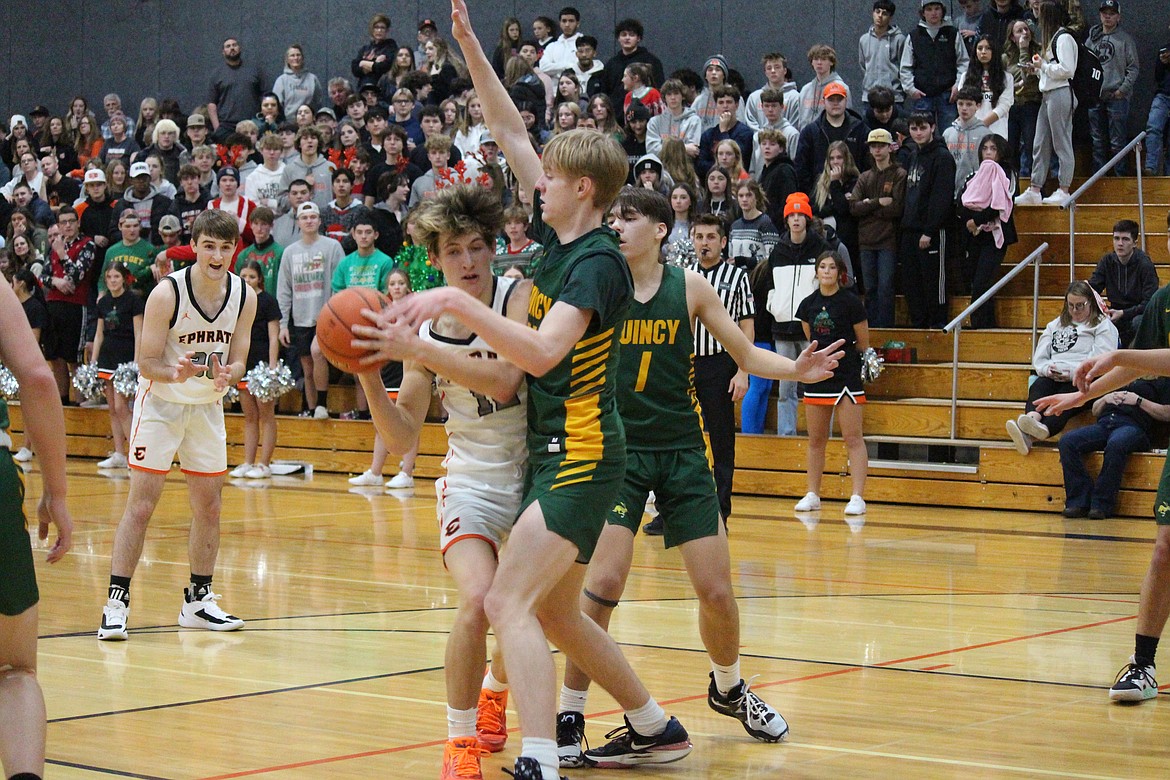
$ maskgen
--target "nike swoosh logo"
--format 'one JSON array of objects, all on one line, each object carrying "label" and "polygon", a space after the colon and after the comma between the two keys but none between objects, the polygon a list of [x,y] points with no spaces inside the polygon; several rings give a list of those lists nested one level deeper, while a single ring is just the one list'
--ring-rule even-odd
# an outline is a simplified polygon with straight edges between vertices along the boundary
[{"label": "nike swoosh logo", "polygon": [[632,750],[639,751],[646,751],[655,747],[657,743],[654,740],[646,743],[640,743],[635,740],[631,740],[630,746]]}]

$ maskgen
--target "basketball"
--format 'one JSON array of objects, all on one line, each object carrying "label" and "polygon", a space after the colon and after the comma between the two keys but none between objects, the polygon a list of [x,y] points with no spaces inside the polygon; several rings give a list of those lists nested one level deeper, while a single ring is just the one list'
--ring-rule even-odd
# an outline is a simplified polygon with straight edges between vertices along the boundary
[{"label": "basketball", "polygon": [[380,368],[382,364],[364,366],[358,362],[368,351],[354,347],[350,344],[354,337],[351,328],[357,324],[371,324],[361,313],[363,309],[378,311],[390,306],[390,300],[383,294],[371,288],[354,287],[343,290],[330,297],[319,314],[316,330],[318,344],[326,359],[340,370],[349,373],[356,373]]}]

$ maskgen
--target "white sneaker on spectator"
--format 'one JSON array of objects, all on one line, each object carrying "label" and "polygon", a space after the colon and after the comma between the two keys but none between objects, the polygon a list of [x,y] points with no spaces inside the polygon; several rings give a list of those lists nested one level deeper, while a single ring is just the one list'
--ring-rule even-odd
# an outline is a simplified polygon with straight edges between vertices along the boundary
[{"label": "white sneaker on spectator", "polygon": [[13,459],[18,462],[29,462],[33,457],[33,452],[27,447],[22,447],[13,455]]},{"label": "white sneaker on spectator", "polygon": [[394,490],[414,489],[414,481],[412,476],[400,471],[398,474],[386,483],[386,488]]},{"label": "white sneaker on spectator", "polygon": [[818,495],[813,492],[809,492],[794,506],[794,511],[799,512],[807,512],[819,510],[821,507],[821,502]]},{"label": "white sneaker on spectator", "polygon": [[866,504],[860,495],[853,494],[851,498],[844,510],[844,515],[864,515],[866,512]]},{"label": "white sneaker on spectator", "polygon": [[1027,206],[1040,205],[1044,202],[1039,190],[1030,187],[1014,199],[1015,206]]},{"label": "white sneaker on spectator", "polygon": [[1032,439],[1021,430],[1016,420],[1007,420],[1005,426],[1007,432],[1013,443],[1018,453],[1025,456],[1029,454],[1032,446]]},{"label": "white sneaker on spectator", "polygon": [[379,474],[375,474],[368,470],[359,475],[348,479],[349,484],[356,486],[381,486],[383,477]]},{"label": "white sneaker on spectator", "polygon": [[107,408],[107,405],[103,397],[97,397],[95,398],[85,399],[78,405],[82,408]]},{"label": "white sneaker on spectator", "polygon": [[231,478],[241,478],[245,477],[247,473],[254,465],[250,463],[243,463],[228,473]]},{"label": "white sneaker on spectator", "polygon": [[1026,414],[1019,416],[1016,422],[1021,431],[1036,440],[1045,440],[1051,435],[1048,427],[1031,416]]},{"label": "white sneaker on spectator", "polygon": [[265,479],[271,477],[271,470],[269,466],[262,464],[258,464],[251,467],[243,476],[248,479]]},{"label": "white sneaker on spectator", "polygon": [[110,456],[103,460],[98,462],[97,468],[102,469],[115,469],[128,468],[128,462],[126,456],[118,452],[114,452]]},{"label": "white sneaker on spectator", "polygon": [[1043,198],[1042,203],[1046,205],[1051,205],[1064,206],[1070,199],[1070,193],[1066,190],[1062,189],[1058,189],[1047,197]]},{"label": "white sneaker on spectator", "polygon": [[329,419],[329,412],[325,406],[318,405],[314,410],[313,415],[313,419]]}]

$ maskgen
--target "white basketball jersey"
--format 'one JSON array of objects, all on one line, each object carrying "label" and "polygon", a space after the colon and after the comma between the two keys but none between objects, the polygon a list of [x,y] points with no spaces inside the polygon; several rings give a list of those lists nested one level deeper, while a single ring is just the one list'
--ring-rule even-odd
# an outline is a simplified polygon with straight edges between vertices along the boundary
[{"label": "white basketball jersey", "polygon": [[217,354],[220,365],[226,365],[231,339],[246,299],[246,286],[236,274],[226,274],[227,291],[221,307],[217,312],[203,312],[193,294],[189,267],[174,272],[163,279],[174,287],[177,301],[167,336],[163,357],[165,364],[174,365],[189,352],[194,352],[193,363],[208,365],[208,370],[181,383],[150,382],[147,386],[149,392],[164,400],[174,403],[199,404],[218,402],[226,392],[215,390],[210,368],[211,356]]},{"label": "white basketball jersey", "polygon": [[[450,477],[467,476],[490,484],[512,485],[523,479],[527,457],[526,434],[526,385],[522,383],[515,397],[504,402],[471,391],[438,375],[436,381],[447,416],[448,451],[443,463]],[[433,332],[432,324],[429,320],[420,327],[420,338],[445,349],[483,359],[498,359],[496,354],[483,339],[473,334],[470,338],[456,339]],[[509,297],[514,288],[515,280],[496,276],[493,281],[492,309],[501,315],[505,314]]]}]

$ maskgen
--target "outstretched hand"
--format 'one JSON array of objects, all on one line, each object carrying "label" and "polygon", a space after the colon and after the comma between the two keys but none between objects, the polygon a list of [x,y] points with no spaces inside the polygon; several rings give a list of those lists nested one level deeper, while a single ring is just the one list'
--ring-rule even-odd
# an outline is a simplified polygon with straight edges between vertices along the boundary
[{"label": "outstretched hand", "polygon": [[795,361],[796,380],[808,384],[819,382],[831,377],[845,353],[842,349],[845,342],[842,338],[827,347],[817,350],[818,344],[814,339],[800,354]]},{"label": "outstretched hand", "polygon": [[369,366],[384,363],[389,360],[401,362],[412,359],[421,341],[418,336],[418,329],[410,326],[385,312],[378,312],[366,309],[361,314],[372,324],[354,324],[351,329],[354,336],[352,346],[368,350],[370,353],[360,359],[360,364]]},{"label": "outstretched hand", "polygon": [[461,44],[470,39],[474,39],[474,34],[469,17],[466,2],[463,0],[452,0],[451,4],[452,8],[451,14],[452,22],[452,37]]},{"label": "outstretched hand", "polygon": [[448,310],[454,296],[461,294],[457,289],[446,287],[441,287],[411,294],[391,304],[381,315],[383,321],[395,321],[417,330],[424,322],[434,319]]},{"label": "outstretched hand", "polygon": [[1117,349],[1104,354],[1087,359],[1079,365],[1073,377],[1073,383],[1081,393],[1087,393],[1093,380],[1103,375],[1116,366]]},{"label": "outstretched hand", "polygon": [[38,538],[43,541],[47,539],[50,525],[56,526],[57,532],[57,537],[48,555],[47,560],[50,564],[55,563],[63,558],[72,546],[72,520],[64,499],[51,496],[47,493],[42,496],[37,508],[38,522]]},{"label": "outstretched hand", "polygon": [[1033,405],[1035,410],[1047,416],[1052,416],[1083,405],[1087,399],[1085,393],[1078,391],[1078,392],[1059,394],[1043,397],[1035,401]]},{"label": "outstretched hand", "polygon": [[209,364],[215,389],[218,392],[222,392],[228,389],[232,382],[232,372],[230,366],[222,366],[219,361],[219,357],[218,353],[213,353]]}]

